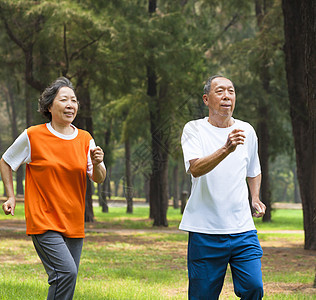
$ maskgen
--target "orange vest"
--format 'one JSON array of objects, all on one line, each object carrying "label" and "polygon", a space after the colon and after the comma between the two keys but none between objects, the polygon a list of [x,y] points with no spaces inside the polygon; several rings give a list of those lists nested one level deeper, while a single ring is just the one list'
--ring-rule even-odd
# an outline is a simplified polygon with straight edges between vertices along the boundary
[{"label": "orange vest", "polygon": [[51,133],[44,124],[28,128],[27,132],[31,148],[31,162],[26,165],[25,194],[25,210],[27,234],[40,234],[50,230],[61,232],[64,236],[72,238],[84,238],[84,223],[86,180],[87,162],[87,158],[91,136],[88,132],[79,129],[77,137],[71,140],[65,140],[58,137]]}]

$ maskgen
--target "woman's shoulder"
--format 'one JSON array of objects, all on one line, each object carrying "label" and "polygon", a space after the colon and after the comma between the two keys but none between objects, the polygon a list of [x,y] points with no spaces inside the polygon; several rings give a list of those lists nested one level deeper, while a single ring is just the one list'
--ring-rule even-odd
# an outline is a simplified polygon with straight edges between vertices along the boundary
[{"label": "woman's shoulder", "polygon": [[93,139],[93,138],[89,132],[85,130],[81,129],[78,129],[78,137],[90,140]]},{"label": "woman's shoulder", "polygon": [[26,129],[27,133],[28,134],[39,131],[46,130],[46,124],[38,124],[40,125],[35,125],[31,126]]}]

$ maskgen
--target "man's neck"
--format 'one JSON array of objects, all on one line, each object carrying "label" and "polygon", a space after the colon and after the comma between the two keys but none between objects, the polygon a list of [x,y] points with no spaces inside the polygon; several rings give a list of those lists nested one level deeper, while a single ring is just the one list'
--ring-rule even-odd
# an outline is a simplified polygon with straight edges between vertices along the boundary
[{"label": "man's neck", "polygon": [[232,117],[230,116],[220,116],[216,115],[218,116],[209,116],[208,121],[210,124],[216,127],[222,128],[226,128],[232,126],[234,123],[234,121]]}]

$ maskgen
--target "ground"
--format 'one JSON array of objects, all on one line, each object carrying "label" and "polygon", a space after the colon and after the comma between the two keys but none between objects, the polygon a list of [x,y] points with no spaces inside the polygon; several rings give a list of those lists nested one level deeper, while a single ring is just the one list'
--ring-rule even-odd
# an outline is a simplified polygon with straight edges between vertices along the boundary
[{"label": "ground", "polygon": [[[289,243],[289,237],[279,238],[274,240],[261,238],[260,242],[263,249],[264,255],[262,259],[262,268],[263,274],[276,270],[281,273],[286,272],[294,274],[297,272],[305,273],[308,269],[309,274],[314,274],[316,262],[316,251],[304,250],[302,240],[291,239]],[[97,224],[90,223],[86,231],[95,231],[112,234],[91,235],[87,233],[86,242],[90,240],[97,241],[101,244],[121,242],[137,245],[140,243],[152,243],[152,241],[138,238],[137,233],[152,232],[150,229],[138,230],[110,229],[98,229],[94,228]],[[301,292],[305,295],[316,295],[316,289],[312,288],[311,284],[275,282],[265,282],[264,287],[266,293],[270,295],[279,293],[290,294]],[[19,239],[30,239],[22,232],[25,231],[25,222],[17,220],[0,220],[0,239],[12,237],[12,231],[20,231]],[[172,257],[176,258],[180,256],[186,257],[186,243],[183,242],[180,246],[176,247],[170,243],[162,242],[157,246],[163,251],[167,251]],[[226,280],[222,294],[224,300],[226,295],[231,295],[233,289],[231,281]],[[10,259],[16,262],[21,258],[17,257],[10,257],[2,256],[0,259],[0,264]],[[175,262],[170,264],[170,268],[180,268],[186,271],[186,265],[178,265],[174,258]],[[175,231],[165,229],[160,230],[155,230],[155,232],[164,232],[171,233]],[[284,232],[285,237],[290,232]]]}]

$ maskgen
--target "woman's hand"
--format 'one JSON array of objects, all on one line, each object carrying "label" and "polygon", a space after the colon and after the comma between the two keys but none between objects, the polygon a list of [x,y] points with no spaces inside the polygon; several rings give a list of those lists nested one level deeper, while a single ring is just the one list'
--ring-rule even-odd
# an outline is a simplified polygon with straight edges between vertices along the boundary
[{"label": "woman's hand", "polygon": [[97,165],[101,163],[102,161],[103,163],[104,155],[103,150],[98,146],[95,148],[90,150],[90,154],[91,160],[93,165]]},{"label": "woman's hand", "polygon": [[14,215],[16,203],[15,197],[9,197],[7,201],[3,203],[2,208],[5,214],[7,215],[11,214],[13,217]]}]

